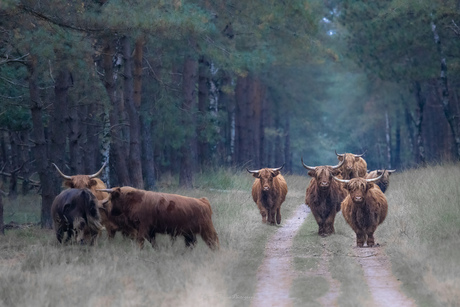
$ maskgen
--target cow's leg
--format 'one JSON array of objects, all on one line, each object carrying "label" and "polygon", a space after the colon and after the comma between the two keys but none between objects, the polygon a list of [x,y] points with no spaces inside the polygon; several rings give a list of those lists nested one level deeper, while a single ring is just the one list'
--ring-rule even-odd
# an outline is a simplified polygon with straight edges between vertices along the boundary
[{"label": "cow's leg", "polygon": [[267,211],[261,204],[257,203],[257,205],[259,209],[260,213],[262,217],[262,222],[265,223],[267,222]]},{"label": "cow's leg", "polygon": [[219,249],[219,241],[218,236],[213,226],[211,224],[211,226],[205,229],[202,229],[201,234],[201,236],[210,249],[214,250]]},{"label": "cow's leg", "polygon": [[276,210],[272,209],[268,209],[267,212],[268,210],[268,221],[270,225],[275,225],[275,218]]},{"label": "cow's leg", "polygon": [[325,234],[328,235],[335,233],[334,224],[334,223],[336,212],[335,210],[332,210],[329,215],[326,219],[325,224]]},{"label": "cow's leg", "polygon": [[325,232],[324,227],[324,223],[322,218],[316,210],[312,210],[313,216],[314,216],[319,228],[318,229],[318,235],[324,235]]},{"label": "cow's leg", "polygon": [[356,232],[357,242],[357,246],[359,247],[363,247],[365,240],[366,235],[365,232],[364,232],[360,230],[361,231]]},{"label": "cow's leg", "polygon": [[196,243],[197,242],[196,235],[192,233],[185,233],[183,234],[185,241],[185,243],[187,247],[193,247]]},{"label": "cow's leg", "polygon": [[278,225],[281,223],[281,218],[280,207],[278,207],[276,211],[276,221]]}]

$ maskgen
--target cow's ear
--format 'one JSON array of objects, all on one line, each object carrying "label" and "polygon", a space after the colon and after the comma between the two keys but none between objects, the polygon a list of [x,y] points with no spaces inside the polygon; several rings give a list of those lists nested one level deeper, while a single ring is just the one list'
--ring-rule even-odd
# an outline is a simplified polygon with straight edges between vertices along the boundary
[{"label": "cow's ear", "polygon": [[374,183],[372,182],[367,182],[366,187],[366,191],[374,187]]},{"label": "cow's ear", "polygon": [[275,177],[279,175],[280,173],[280,171],[278,170],[272,172],[272,177]]},{"label": "cow's ear", "polygon": [[260,175],[257,171],[256,173],[252,173],[253,177],[258,178],[260,178]]},{"label": "cow's ear", "polygon": [[316,173],[317,172],[313,170],[309,170],[307,174],[312,177],[315,177]]},{"label": "cow's ear", "polygon": [[97,185],[97,181],[94,179],[90,179],[90,180],[88,184],[88,188],[92,188],[90,187],[95,186]]},{"label": "cow's ear", "polygon": [[65,180],[64,182],[64,186],[68,187],[69,188],[74,188],[73,182],[70,180]]},{"label": "cow's ear", "polygon": [[355,162],[358,162],[360,158],[361,157],[356,157],[355,155],[354,160],[355,158]]},{"label": "cow's ear", "polygon": [[336,176],[336,177],[341,174],[341,171],[338,169],[334,169],[333,171],[332,169],[331,175]]},{"label": "cow's ear", "polygon": [[344,157],[342,156],[338,156],[338,160],[341,161],[343,161]]}]

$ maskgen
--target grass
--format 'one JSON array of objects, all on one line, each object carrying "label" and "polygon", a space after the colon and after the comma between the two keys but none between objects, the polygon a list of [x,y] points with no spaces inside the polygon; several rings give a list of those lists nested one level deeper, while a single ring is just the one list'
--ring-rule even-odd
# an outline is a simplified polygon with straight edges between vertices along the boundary
[{"label": "grass", "polygon": [[[221,243],[220,251],[212,253],[200,238],[194,250],[187,249],[180,237],[173,244],[167,236],[158,236],[158,248],[154,250],[148,244],[141,252],[133,242],[118,235],[112,242],[102,237],[96,247],[57,245],[53,231],[32,226],[24,229],[7,230],[5,236],[0,236],[0,306],[58,306],[76,304],[90,306],[249,306],[257,284],[257,270],[263,258],[266,241],[277,229],[263,224],[250,194],[253,177],[246,173],[234,170],[219,170],[196,176],[196,190],[180,190],[175,184],[163,185],[162,191],[196,197],[207,196],[213,209],[213,221]],[[445,164],[393,174],[388,192],[389,211],[386,221],[377,229],[376,240],[389,256],[394,274],[402,281],[404,293],[416,300],[418,306],[458,306],[460,291],[460,207],[460,164]],[[335,219],[336,234],[325,238],[317,236],[317,226],[313,216],[309,215],[294,238],[293,255],[294,277],[290,295],[295,306],[321,306],[320,298],[332,288],[327,278],[316,274],[319,268],[326,268],[339,286],[338,301],[340,306],[365,306],[371,298],[362,271],[351,250],[356,246],[354,233],[340,214]],[[20,223],[37,223],[39,219],[39,198],[31,195],[12,202],[5,198],[5,224],[13,220]],[[287,219],[304,200],[305,189],[309,179],[305,176],[288,175],[286,179],[289,187],[288,197],[282,208],[283,221]]]},{"label": "grass", "polygon": [[[111,306],[248,306],[257,284],[257,270],[264,256],[264,250],[267,239],[278,228],[262,224],[259,212],[251,197],[252,176],[246,173],[229,170],[221,170],[196,177],[197,189],[183,191],[173,184],[161,191],[196,197],[208,197],[213,209],[213,222],[219,236],[222,249],[213,253],[199,237],[197,246],[193,250],[187,249],[181,237],[172,243],[168,236],[158,235],[157,240],[158,248],[154,250],[148,244],[141,252],[133,242],[118,235],[110,242],[103,236],[96,247],[64,245],[57,244],[53,231],[32,227],[25,229],[7,230],[5,236],[0,236],[0,306],[60,306],[64,305]],[[27,218],[20,218],[21,223],[39,221],[40,208],[37,197],[18,198],[15,202],[5,201],[5,223],[27,214]],[[289,196],[281,210],[285,220],[300,203],[295,197]]]}]

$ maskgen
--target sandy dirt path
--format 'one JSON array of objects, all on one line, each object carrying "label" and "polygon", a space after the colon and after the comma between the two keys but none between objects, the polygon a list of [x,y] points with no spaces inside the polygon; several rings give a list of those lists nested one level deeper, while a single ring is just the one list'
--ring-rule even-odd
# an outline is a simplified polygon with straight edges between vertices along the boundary
[{"label": "sandy dirt path", "polygon": [[292,263],[292,256],[291,249],[294,237],[307,216],[308,207],[304,204],[299,206],[292,217],[285,221],[279,229],[269,240],[265,249],[265,258],[258,270],[257,277],[258,283],[255,294],[250,305],[254,307],[265,306],[292,306],[292,302],[289,296],[289,292],[293,277],[293,273],[294,269]]},{"label": "sandy dirt path", "polygon": [[403,294],[400,290],[401,282],[391,273],[391,265],[386,255],[381,247],[365,248],[359,248],[355,247],[354,252],[358,262],[364,270],[364,276],[366,280],[373,299],[373,306],[392,306],[409,307],[416,306],[415,302]]},{"label": "sandy dirt path", "polygon": [[[301,204],[290,219],[286,220],[274,235],[268,241],[265,250],[265,258],[258,270],[257,277],[258,282],[256,291],[251,302],[251,307],[268,306],[293,306],[290,291],[292,281],[297,275],[293,263],[293,258],[291,250],[295,235],[310,212],[306,205]],[[400,289],[401,282],[392,274],[390,262],[381,247],[367,248],[361,248],[353,247],[350,256],[350,262],[354,258],[361,266],[373,300],[372,306],[398,306],[409,307],[416,306],[413,300],[404,295]],[[307,274],[320,276],[326,279],[330,286],[329,292],[317,300],[323,306],[338,306],[338,298],[340,294],[340,283],[331,276],[328,263],[331,259],[327,241],[323,245],[323,251],[320,257],[320,262],[317,268]]]}]

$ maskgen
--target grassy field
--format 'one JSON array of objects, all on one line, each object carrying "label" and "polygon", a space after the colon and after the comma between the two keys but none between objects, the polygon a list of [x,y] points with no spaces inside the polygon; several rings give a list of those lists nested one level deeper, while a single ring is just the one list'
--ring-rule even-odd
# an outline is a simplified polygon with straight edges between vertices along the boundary
[{"label": "grassy field", "polygon": [[[0,306],[61,306],[65,305],[104,306],[248,306],[256,287],[256,272],[263,258],[264,247],[267,239],[278,228],[264,225],[249,192],[254,178],[245,172],[230,170],[220,170],[213,173],[200,175],[196,179],[198,188],[191,190],[181,190],[168,183],[163,186],[162,191],[197,197],[207,196],[214,211],[213,219],[222,247],[218,252],[211,252],[201,239],[193,250],[187,249],[180,237],[173,244],[167,236],[158,236],[158,248],[154,250],[148,244],[142,251],[132,242],[117,235],[114,241],[108,241],[104,236],[95,247],[58,245],[53,232],[32,226],[24,229],[7,230],[5,236],[0,236]],[[377,230],[376,239],[391,259],[393,272],[404,284],[403,290],[421,306],[458,306],[460,299],[460,200],[460,165],[448,164],[393,174],[388,192],[389,211],[387,219]],[[310,214],[294,239],[293,251],[295,274],[291,292],[293,300],[297,306],[320,306],[318,298],[331,289],[325,278],[309,274],[320,265],[324,255],[328,256],[327,267],[339,285],[338,300],[341,306],[364,306],[371,296],[363,279],[363,272],[350,253],[355,244],[354,234],[340,214],[336,219],[336,234],[326,238],[318,237],[316,223]],[[27,195],[12,202],[5,199],[5,222],[34,223],[39,221],[39,198]],[[284,221],[304,200],[305,188],[309,180],[307,176],[286,176],[289,189],[288,197],[281,210]]]}]

